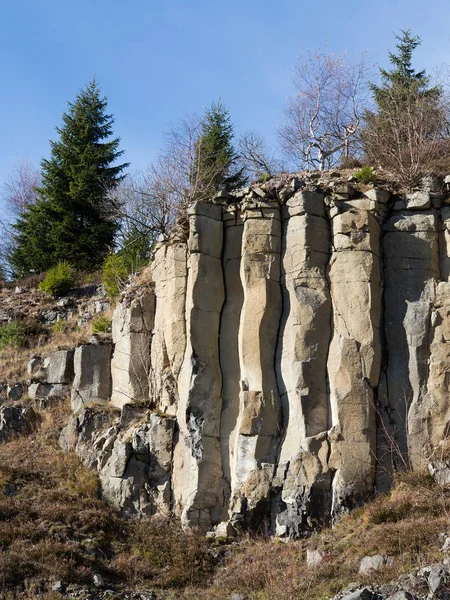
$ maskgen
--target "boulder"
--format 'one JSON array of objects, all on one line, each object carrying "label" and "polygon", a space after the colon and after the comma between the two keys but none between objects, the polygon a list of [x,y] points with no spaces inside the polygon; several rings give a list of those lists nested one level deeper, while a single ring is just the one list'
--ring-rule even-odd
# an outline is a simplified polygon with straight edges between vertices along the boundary
[{"label": "boulder", "polygon": [[33,425],[36,420],[36,414],[30,406],[24,406],[17,405],[13,406],[5,406],[0,408],[0,442],[8,442],[17,436],[31,433]]},{"label": "boulder", "polygon": [[72,411],[77,411],[82,408],[98,402],[106,402],[110,400],[111,394],[111,363],[112,345],[108,343],[103,344],[89,344],[80,346],[75,350],[74,359],[74,378],[71,396]]},{"label": "boulder", "polygon": [[393,557],[378,555],[372,556],[367,556],[362,559],[360,564],[359,573],[362,575],[366,575],[373,571],[377,571],[382,569],[388,566],[392,566],[393,562]]},{"label": "boulder", "polygon": [[46,374],[46,382],[52,384],[66,384],[68,385],[72,383],[74,376],[74,350],[69,350],[67,351],[58,351],[50,353],[44,360],[43,364]]}]

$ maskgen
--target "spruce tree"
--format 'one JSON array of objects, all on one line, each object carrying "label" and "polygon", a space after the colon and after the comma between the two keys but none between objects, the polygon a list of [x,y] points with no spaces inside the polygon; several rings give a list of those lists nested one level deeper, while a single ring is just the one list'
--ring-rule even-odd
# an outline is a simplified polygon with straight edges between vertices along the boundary
[{"label": "spruce tree", "polygon": [[238,166],[239,157],[233,146],[234,130],[228,110],[219,99],[217,103],[213,102],[210,108],[206,111],[201,123],[200,135],[196,145],[196,156],[194,162],[194,171],[191,177],[200,183],[199,187],[204,197],[211,196],[220,189],[228,191],[241,187],[247,182],[244,172],[244,167]]},{"label": "spruce tree", "polygon": [[375,106],[374,110],[365,112],[365,126],[362,132],[362,139],[367,160],[373,164],[381,167],[406,189],[412,189],[419,184],[425,175],[440,169],[448,154],[448,139],[445,139],[445,130],[448,123],[448,111],[443,100],[442,89],[438,86],[430,87],[430,79],[425,70],[417,71],[412,64],[412,52],[420,45],[421,39],[407,30],[396,36],[398,53],[389,52],[390,69],[380,68],[381,81],[379,85],[371,84]]},{"label": "spruce tree", "polygon": [[69,103],[69,109],[63,116],[63,126],[56,129],[59,135],[58,141],[51,141],[51,157],[41,162],[42,185],[38,190],[38,200],[26,209],[15,224],[15,242],[10,261],[17,275],[25,275],[31,271],[40,272],[48,269],[61,260],[69,261],[75,268],[91,270],[98,267],[112,247],[118,226],[116,207],[109,192],[123,179],[121,173],[129,164],[114,164],[123,153],[119,148],[120,138],[109,139],[112,134],[113,117],[106,113],[107,99],[102,96],[94,79],[78,94],[74,103]]},{"label": "spruce tree", "polygon": [[412,53],[421,43],[421,36],[412,35],[411,30],[402,30],[400,35],[395,36],[397,42],[396,46],[398,53],[389,52],[389,61],[392,67],[390,70],[379,67],[381,78],[381,85],[378,86],[374,84],[370,86],[376,103],[380,109],[383,109],[383,102],[388,101],[394,91],[400,96],[407,98],[409,93],[420,93],[430,98],[436,97],[441,94],[441,90],[437,87],[428,88],[430,79],[425,70],[417,71],[412,67]]}]

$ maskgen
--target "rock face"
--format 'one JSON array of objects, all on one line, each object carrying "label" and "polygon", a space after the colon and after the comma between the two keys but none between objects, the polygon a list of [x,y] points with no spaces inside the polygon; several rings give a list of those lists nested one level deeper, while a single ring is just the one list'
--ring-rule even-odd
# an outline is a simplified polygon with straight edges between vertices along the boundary
[{"label": "rock face", "polygon": [[[113,324],[112,389],[109,369],[112,349],[110,345],[88,345],[75,350],[72,407],[80,411],[65,434],[86,462],[98,468],[106,497],[129,512],[174,511],[186,526],[230,531],[233,527],[267,528],[276,535],[298,537],[361,503],[376,490],[386,489],[392,469],[412,463],[415,468],[432,459],[438,464],[437,448],[450,431],[450,281],[450,198],[429,188],[400,199],[384,189],[359,190],[347,181],[331,181],[323,188],[311,175],[311,181],[279,180],[228,195],[222,193],[211,203],[197,203],[188,210],[188,231],[178,231],[170,240],[157,245],[151,267],[151,283],[128,290],[115,310]],[[91,403],[109,401],[123,410],[121,418],[89,411]],[[149,410],[137,424],[129,420],[128,402]]]},{"label": "rock face", "polygon": [[111,344],[87,344],[77,348],[74,355],[74,378],[71,397],[72,409],[76,411],[97,402],[105,402],[110,400],[111,396],[111,358],[112,348]]}]

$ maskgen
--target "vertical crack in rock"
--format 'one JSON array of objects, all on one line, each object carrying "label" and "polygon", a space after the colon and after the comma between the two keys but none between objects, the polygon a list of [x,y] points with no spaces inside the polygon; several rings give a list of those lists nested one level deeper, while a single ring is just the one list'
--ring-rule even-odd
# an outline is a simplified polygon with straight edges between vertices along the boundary
[{"label": "vertical crack in rock", "polygon": [[223,235],[222,210],[221,206],[199,202],[189,209],[190,232],[189,239],[189,268],[186,301],[186,325],[187,341],[185,354],[179,377],[179,390],[178,421],[180,433],[179,441],[175,450],[173,485],[176,509],[181,515],[184,526],[197,526],[206,531],[219,522],[223,508],[223,479],[220,443],[220,430],[222,381],[219,360],[219,334],[220,316],[224,299],[224,289],[221,259]]},{"label": "vertical crack in rock", "polygon": [[326,277],[326,266],[329,260],[330,228],[326,217],[323,194],[299,191],[283,206],[282,271],[281,276],[283,299],[282,327],[277,352],[278,381],[284,420],[284,437],[281,444],[276,484],[281,488],[280,505],[276,519],[276,531],[278,535],[298,536],[310,527],[314,519],[318,520],[319,514],[326,512],[324,504],[329,500],[329,476],[327,462],[329,451],[326,432],[328,428],[328,404],[326,375],[327,353],[331,334],[330,327],[331,305],[328,284]]},{"label": "vertical crack in rock", "polygon": [[373,490],[375,466],[376,440],[376,428],[373,389],[378,385],[381,361],[381,344],[379,332],[382,294],[379,255],[379,222],[368,210],[351,209],[334,217],[332,221],[333,252],[329,268],[329,273],[334,320],[334,330],[328,358],[328,368],[333,429],[330,433],[333,449],[331,460],[337,471],[333,481],[333,514],[336,515],[360,502]]},{"label": "vertical crack in rock", "polygon": [[240,407],[238,419],[238,434],[235,440],[236,473],[233,482],[230,512],[232,518],[252,527],[258,527],[268,515],[270,502],[270,491],[276,460],[281,414],[274,364],[279,322],[281,314],[280,266],[281,244],[281,221],[279,207],[273,202],[254,199],[242,205],[244,225],[242,244],[241,277],[244,295],[239,331],[240,387]]},{"label": "vertical crack in rock", "polygon": [[227,486],[225,497],[227,505],[232,489],[236,485],[235,476],[237,469],[237,462],[235,453],[237,429],[240,401],[240,372],[238,338],[244,295],[240,274],[242,247],[242,240],[244,224],[240,213],[234,207],[223,212],[224,232],[224,245],[222,259],[225,294],[225,300],[221,311],[219,352],[222,381],[221,447],[223,471]]},{"label": "vertical crack in rock", "polygon": [[149,390],[150,402],[159,409],[171,415],[175,415],[179,396],[178,385],[178,380],[184,358],[187,341],[186,321],[185,317],[187,285],[187,249],[184,243],[175,241],[171,244],[160,244],[155,253],[153,263],[153,278],[155,282],[155,292],[157,305],[152,336],[150,365],[149,372]]}]

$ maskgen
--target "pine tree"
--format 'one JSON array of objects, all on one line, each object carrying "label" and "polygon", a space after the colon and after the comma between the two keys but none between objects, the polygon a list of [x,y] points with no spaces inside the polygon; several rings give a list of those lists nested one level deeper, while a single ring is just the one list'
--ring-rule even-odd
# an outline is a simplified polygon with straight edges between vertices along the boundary
[{"label": "pine tree", "polygon": [[445,139],[445,129],[448,123],[448,111],[443,100],[442,89],[438,86],[430,87],[430,79],[425,70],[416,71],[412,65],[412,53],[421,43],[420,37],[413,35],[409,29],[396,36],[398,53],[389,53],[390,70],[380,68],[381,85],[371,84],[376,109],[365,113],[365,126],[361,136],[368,162],[383,168],[408,190],[420,184],[424,175],[440,169],[448,153],[448,138]]},{"label": "pine tree", "polygon": [[213,102],[210,108],[206,110],[205,114],[202,120],[200,134],[196,146],[196,153],[192,178],[197,181],[201,182],[201,191],[203,196],[210,197],[217,191],[221,189],[229,191],[243,186],[248,181],[244,175],[244,168],[238,165],[239,157],[233,146],[234,132],[228,110],[221,102],[220,97],[217,103]]},{"label": "pine tree", "polygon": [[389,52],[389,61],[392,66],[390,70],[379,68],[382,84],[378,86],[374,84],[370,86],[376,103],[381,110],[383,107],[383,102],[389,99],[394,91],[398,94],[407,98],[408,94],[419,92],[430,98],[436,98],[441,94],[441,90],[437,87],[428,88],[430,83],[430,79],[425,70],[417,71],[412,67],[412,53],[421,43],[421,36],[412,35],[411,30],[402,30],[400,35],[394,36],[398,42],[396,46],[398,53]]},{"label": "pine tree", "polygon": [[113,116],[106,114],[107,100],[101,97],[99,88],[94,80],[78,94],[74,103],[69,103],[69,111],[63,114],[63,126],[56,129],[60,140],[51,142],[51,157],[41,162],[42,185],[38,190],[38,199],[35,204],[27,207],[15,225],[15,247],[9,261],[19,276],[32,271],[40,272],[54,266],[59,260],[68,260],[75,268],[91,270],[99,266],[112,247],[118,226],[115,204],[109,192],[124,178],[121,174],[128,164],[114,164],[123,153],[119,148],[120,138],[109,139],[112,133]]}]

